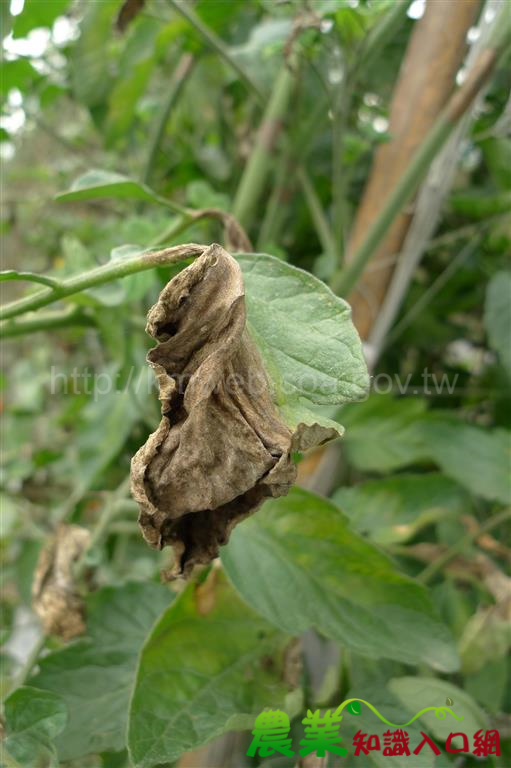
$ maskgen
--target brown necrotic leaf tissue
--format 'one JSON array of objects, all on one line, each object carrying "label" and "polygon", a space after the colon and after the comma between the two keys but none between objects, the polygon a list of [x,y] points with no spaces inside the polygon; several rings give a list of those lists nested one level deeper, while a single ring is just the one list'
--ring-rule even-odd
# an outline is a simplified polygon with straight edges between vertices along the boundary
[{"label": "brown necrotic leaf tissue", "polygon": [[148,361],[154,369],[159,385],[162,414],[160,425],[132,459],[132,492],[140,507],[139,523],[145,539],[153,547],[173,546],[176,559],[176,574],[188,572],[196,564],[209,562],[218,555],[219,546],[226,543],[233,527],[253,512],[267,497],[285,495],[295,479],[295,468],[290,459],[292,433],[280,418],[273,401],[261,357],[247,330],[243,278],[238,263],[219,245],[211,245],[198,259],[169,282],[148,314],[147,332],[159,342],[148,354]]}]

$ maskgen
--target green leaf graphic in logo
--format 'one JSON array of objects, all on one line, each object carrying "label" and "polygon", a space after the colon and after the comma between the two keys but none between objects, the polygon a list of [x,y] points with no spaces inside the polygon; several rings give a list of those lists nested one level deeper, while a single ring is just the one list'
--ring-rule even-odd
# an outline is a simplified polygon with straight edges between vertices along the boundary
[{"label": "green leaf graphic in logo", "polygon": [[453,706],[454,702],[453,701],[450,697],[447,697],[446,700],[446,705],[449,706]]},{"label": "green leaf graphic in logo", "polygon": [[360,715],[361,713],[361,705],[359,701],[353,701],[348,704],[346,708],[349,713],[353,715]]}]

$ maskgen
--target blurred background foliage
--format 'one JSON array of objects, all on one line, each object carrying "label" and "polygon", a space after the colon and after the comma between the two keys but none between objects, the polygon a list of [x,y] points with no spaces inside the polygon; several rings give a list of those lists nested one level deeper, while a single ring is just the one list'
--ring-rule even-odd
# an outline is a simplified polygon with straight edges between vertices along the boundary
[{"label": "blurred background foliage", "polygon": [[[155,245],[222,240],[222,224],[210,216],[192,222],[186,212],[215,208],[238,215],[257,251],[268,252],[329,282],[338,267],[336,248],[330,248],[328,222],[336,222],[335,172],[341,169],[341,237],[347,238],[378,147],[389,140],[389,106],[410,35],[425,7],[421,0],[399,4],[389,0],[240,0],[183,2],[161,1],[13,0],[2,4],[1,130],[3,267],[65,277]],[[476,721],[500,728],[502,741],[511,734],[509,670],[510,618],[510,393],[510,130],[508,57],[495,72],[456,149],[456,172],[433,237],[429,239],[373,372],[384,391],[334,414],[347,428],[325,482],[315,474],[316,456],[302,462],[302,483],[329,496],[363,538],[393,558],[403,572],[427,584],[435,607],[452,633],[462,662],[457,672],[433,674],[426,662],[415,666],[389,657],[378,661],[308,634],[300,680],[306,705],[336,705],[353,692],[405,716],[427,705],[428,684],[440,706],[448,689],[454,701],[469,700]],[[31,607],[31,583],[41,545],[61,520],[95,530],[112,504],[117,510],[86,555],[92,587],[101,588],[90,614],[98,624],[102,600],[118,601],[142,625],[141,641],[167,600],[155,582],[169,555],[151,551],[140,538],[126,484],[131,456],[159,421],[156,391],[144,361],[148,346],[144,316],[171,272],[158,268],[70,297],[56,327],[37,325],[4,341],[2,356],[3,455],[2,460],[2,690],[5,695],[28,677],[43,641],[54,653],[64,653],[57,639],[42,640]],[[54,740],[64,727],[59,686],[52,677],[81,664],[80,645],[73,645],[76,662],[59,656],[33,679],[36,694],[21,687],[5,712],[12,730],[30,734],[16,754],[29,755],[34,742],[45,748],[43,765],[123,768],[129,764],[117,715],[103,702],[97,671],[88,711],[59,737],[57,761]],[[248,201],[242,192],[265,106],[278,85],[288,98],[276,106],[274,143],[259,162],[261,194]],[[236,740],[181,765],[249,765],[245,747]],[[19,707],[43,706],[50,728],[32,731],[12,714]],[[110,684],[115,691],[133,667],[139,645],[127,648]],[[82,657],[110,648],[120,652],[104,623]],[[74,189],[106,183],[106,193],[55,197],[92,170]],[[101,720],[112,718],[112,737],[87,733],[95,706]],[[121,390],[100,394],[93,377],[108,372]],[[452,392],[423,379],[424,370],[455,383]],[[3,284],[4,301],[23,295],[20,283]],[[404,683],[414,675],[424,698],[415,701]],[[198,742],[184,736],[168,764]],[[503,757],[487,764],[510,765],[511,751],[503,742]],[[347,758],[341,765],[374,765],[371,758]],[[153,613],[137,617],[143,603],[153,603]],[[116,173],[137,183],[130,186],[110,175]],[[375,753],[376,765],[395,764]],[[192,621],[193,605],[179,609]],[[287,761],[273,759],[263,765],[285,766]],[[125,638],[135,633],[126,616]],[[447,765],[446,754],[428,764]],[[469,755],[455,765],[477,764]],[[404,394],[395,382],[408,382]]]}]

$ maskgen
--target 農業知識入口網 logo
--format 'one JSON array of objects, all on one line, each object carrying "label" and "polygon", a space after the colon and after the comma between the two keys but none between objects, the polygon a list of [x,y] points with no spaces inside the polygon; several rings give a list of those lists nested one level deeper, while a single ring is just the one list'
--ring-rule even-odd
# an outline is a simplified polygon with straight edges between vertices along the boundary
[{"label": "\u8fb2\u696d\u77e5\u8b58\u5165\u53e3\u7db2 logo", "polygon": [[[301,721],[304,726],[304,738],[299,741],[299,753],[303,758],[312,753],[322,758],[328,753],[340,756],[348,755],[348,748],[342,745],[342,737],[339,732],[344,710],[355,716],[361,714],[361,705],[365,705],[384,723],[392,728],[382,734],[357,732],[353,738],[354,756],[367,755],[371,752],[380,751],[386,756],[418,755],[424,750],[429,750],[437,756],[441,754],[441,749],[431,737],[421,730],[420,735],[422,740],[414,747],[405,728],[428,712],[433,712],[437,718],[444,719],[449,715],[459,722],[464,719],[452,711],[453,700],[448,698],[445,706],[424,708],[405,724],[391,723],[370,703],[361,699],[347,699],[334,711],[308,710],[306,717]],[[277,754],[291,757],[295,754],[292,748],[292,739],[289,735],[291,728],[289,717],[284,711],[267,709],[256,718],[252,734],[253,738],[246,754],[251,757],[267,757]],[[480,730],[472,735],[471,743],[467,734],[461,731],[452,731],[446,736],[444,749],[448,753],[471,754],[477,757],[500,756],[500,742],[498,730]]]}]

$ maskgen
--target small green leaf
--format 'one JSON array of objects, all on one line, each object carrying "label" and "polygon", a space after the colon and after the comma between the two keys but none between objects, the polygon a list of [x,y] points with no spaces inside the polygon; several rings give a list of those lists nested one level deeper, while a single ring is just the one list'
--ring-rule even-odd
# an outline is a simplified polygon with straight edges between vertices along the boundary
[{"label": "small green leaf", "polygon": [[69,190],[57,194],[55,199],[61,201],[90,200],[104,198],[125,198],[142,200],[167,204],[166,201],[145,185],[121,174],[100,170],[90,170],[74,181]]},{"label": "small green leaf", "polygon": [[361,706],[360,702],[356,701],[353,701],[348,704],[346,708],[347,712],[351,713],[350,714],[358,716],[361,715]]},{"label": "small green leaf", "polygon": [[8,753],[24,768],[35,768],[42,765],[52,768],[57,768],[58,764],[56,752],[53,741],[64,728],[66,724],[68,716],[66,704],[61,697],[51,692],[39,690],[29,686],[22,686],[15,691],[5,700],[5,716],[7,736],[4,745]]},{"label": "small green leaf", "polygon": [[193,750],[228,730],[250,728],[256,716],[267,706],[283,707],[287,689],[281,679],[282,650],[289,640],[245,606],[226,581],[222,580],[214,586],[214,608],[204,616],[197,611],[193,586],[188,588],[161,618],[144,645],[131,706],[128,738],[132,761],[139,768],[147,768],[176,760],[183,752]]},{"label": "small green leaf", "polygon": [[511,272],[503,271],[495,274],[489,283],[487,288],[485,305],[484,322],[490,345],[497,353],[502,364],[511,379]]},{"label": "small green leaf", "polygon": [[284,631],[299,634],[312,627],[358,653],[374,658],[391,658],[407,663],[424,662],[437,669],[452,670],[458,668],[458,658],[448,631],[435,614],[425,589],[398,571],[387,557],[352,531],[345,516],[329,501],[295,487],[288,496],[266,502],[260,511],[233,531],[230,542],[221,552],[222,561],[229,577],[245,600],[266,618]]},{"label": "small green leaf", "polygon": [[39,661],[40,672],[30,681],[34,686],[59,695],[65,702],[69,711],[69,723],[55,741],[61,761],[72,760],[104,750],[122,750],[125,745],[125,734],[130,694],[135,677],[138,653],[154,621],[172,600],[173,596],[165,587],[152,583],[131,583],[118,588],[109,587],[98,590],[87,598],[87,636],[61,650],[53,652]]}]

